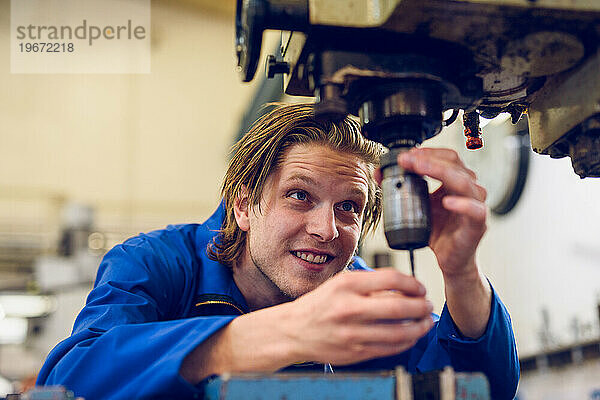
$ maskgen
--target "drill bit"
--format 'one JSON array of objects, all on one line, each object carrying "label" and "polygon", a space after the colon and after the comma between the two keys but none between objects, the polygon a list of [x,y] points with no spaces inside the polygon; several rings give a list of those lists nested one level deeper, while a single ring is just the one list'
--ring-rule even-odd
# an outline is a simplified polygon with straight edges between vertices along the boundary
[{"label": "drill bit", "polygon": [[412,276],[415,277],[414,257],[414,249],[410,248],[412,249],[409,249],[410,262],[411,272]]}]

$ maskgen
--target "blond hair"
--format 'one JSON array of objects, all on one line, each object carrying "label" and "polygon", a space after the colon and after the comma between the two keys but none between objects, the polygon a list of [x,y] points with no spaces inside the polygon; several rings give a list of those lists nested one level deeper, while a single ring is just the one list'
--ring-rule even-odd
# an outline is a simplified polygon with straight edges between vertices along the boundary
[{"label": "blond hair", "polygon": [[360,125],[349,117],[337,122],[316,120],[312,104],[295,104],[280,106],[257,120],[251,128],[232,149],[233,156],[230,161],[225,176],[221,192],[226,214],[220,232],[208,246],[207,252],[210,258],[230,267],[244,250],[246,233],[238,227],[234,213],[234,202],[244,191],[248,197],[248,204],[260,206],[262,191],[268,176],[279,167],[287,149],[296,144],[317,144],[327,146],[332,149],[357,156],[367,164],[369,173],[368,196],[363,218],[360,241],[375,228],[381,216],[381,192],[373,177],[373,170],[378,164],[383,147],[377,143],[367,140],[360,132]]}]

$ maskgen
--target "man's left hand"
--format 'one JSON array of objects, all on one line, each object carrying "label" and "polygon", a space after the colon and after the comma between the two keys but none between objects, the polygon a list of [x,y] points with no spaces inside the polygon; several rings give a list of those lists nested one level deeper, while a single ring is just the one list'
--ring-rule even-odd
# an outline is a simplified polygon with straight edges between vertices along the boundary
[{"label": "man's left hand", "polygon": [[[466,167],[455,151],[449,149],[433,148],[414,148],[398,156],[398,163],[402,168],[420,175],[431,177],[441,182],[441,186],[430,196],[432,215],[432,230],[429,244],[435,255],[444,278],[446,299],[448,309],[456,325],[465,336],[476,338],[484,333],[489,318],[492,293],[490,285],[479,270],[475,261],[476,249],[486,230],[486,222],[487,208],[485,204],[486,190],[477,183],[475,173]],[[381,172],[377,171],[376,179],[381,180]]]},{"label": "man's left hand", "polygon": [[402,153],[398,160],[400,166],[419,175],[428,176],[440,181],[441,185],[430,197],[432,213],[432,230],[430,240],[430,247],[434,251],[443,274],[447,278],[473,272],[476,268],[475,263],[475,251],[486,230],[486,190],[481,186],[477,182],[475,173],[466,167],[454,150],[433,148],[414,148],[408,152]]}]

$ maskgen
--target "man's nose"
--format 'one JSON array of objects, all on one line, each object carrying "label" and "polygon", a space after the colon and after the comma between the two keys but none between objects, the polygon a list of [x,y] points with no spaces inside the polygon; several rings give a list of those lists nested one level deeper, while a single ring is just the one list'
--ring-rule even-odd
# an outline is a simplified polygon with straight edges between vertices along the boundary
[{"label": "man's nose", "polygon": [[337,228],[335,212],[332,206],[320,206],[322,207],[317,207],[311,210],[307,223],[307,232],[318,240],[325,242],[329,242],[335,239],[339,236],[338,228]]}]

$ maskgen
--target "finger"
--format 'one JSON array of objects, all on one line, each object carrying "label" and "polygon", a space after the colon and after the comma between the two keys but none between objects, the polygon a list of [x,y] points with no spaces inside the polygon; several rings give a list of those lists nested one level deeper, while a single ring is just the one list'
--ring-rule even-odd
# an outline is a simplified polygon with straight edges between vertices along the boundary
[{"label": "finger", "polygon": [[431,157],[445,160],[452,163],[460,166],[475,180],[477,180],[477,176],[475,172],[467,167],[466,166],[463,161],[455,150],[444,148],[415,148],[411,151],[413,151],[417,154],[423,154]]},{"label": "finger", "polygon": [[457,194],[474,198],[481,201],[485,200],[487,194],[484,188],[477,183],[474,178],[465,167],[450,162],[446,160],[426,156],[422,153],[413,155],[409,154],[405,156],[401,157],[402,166],[420,175],[427,175],[442,182],[442,184],[447,191]]},{"label": "finger", "polygon": [[463,164],[463,163],[458,154],[455,150],[450,149],[446,148],[432,148],[422,147],[420,148],[415,148],[411,149],[415,154],[420,153],[425,154],[431,157],[442,159],[449,161],[449,162]]},{"label": "finger", "polygon": [[487,212],[487,207],[483,202],[468,198],[448,195],[448,196],[443,197],[442,202],[443,207],[447,210],[467,217],[472,223],[481,224],[485,223]]},{"label": "finger", "polygon": [[353,353],[347,361],[337,362],[336,365],[345,365],[352,364],[370,359],[396,355],[401,353],[411,348],[416,344],[417,340],[405,342],[399,344],[393,344],[373,343],[350,346],[345,349],[347,353]]},{"label": "finger", "polygon": [[356,305],[357,315],[360,320],[367,321],[386,320],[395,321],[407,319],[410,320],[426,318],[430,315],[433,310],[433,304],[428,300],[422,297],[406,297],[399,293],[388,296],[369,296],[368,298],[362,299]]},{"label": "finger", "polygon": [[386,344],[374,343],[364,347],[364,351],[369,355],[364,359],[379,358],[399,354],[411,348],[416,344],[417,340],[414,340],[410,342],[404,342],[400,344],[396,344],[390,345]]},{"label": "finger", "polygon": [[350,334],[353,343],[373,344],[400,345],[407,342],[412,342],[416,341],[425,335],[433,325],[432,317],[427,317],[422,319],[399,323],[375,323],[359,326],[354,328],[354,332]]},{"label": "finger", "polygon": [[474,173],[466,168],[454,165],[443,160],[432,160],[430,161],[425,161],[421,164],[417,164],[416,168],[421,170],[416,172],[420,174],[429,176],[440,181],[446,191],[452,193],[470,197],[484,202],[487,196],[487,190],[477,183]]},{"label": "finger", "polygon": [[355,271],[343,274],[338,276],[338,284],[343,288],[365,295],[375,292],[387,290],[396,290],[407,296],[423,296],[427,293],[425,287],[413,277],[402,273],[391,268],[383,268],[376,271]]}]

